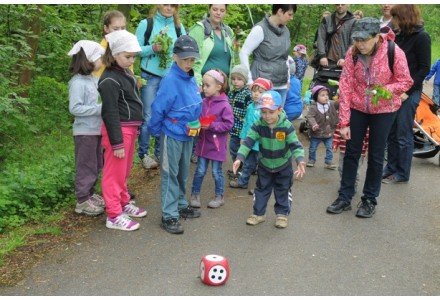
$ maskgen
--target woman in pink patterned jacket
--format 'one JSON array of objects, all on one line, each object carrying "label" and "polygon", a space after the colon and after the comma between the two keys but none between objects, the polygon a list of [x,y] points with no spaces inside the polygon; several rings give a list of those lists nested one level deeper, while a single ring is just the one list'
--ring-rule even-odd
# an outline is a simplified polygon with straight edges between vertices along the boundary
[{"label": "woman in pink patterned jacket", "polygon": [[394,32],[380,34],[380,20],[373,18],[363,18],[357,22],[353,29],[352,37],[354,44],[347,53],[339,84],[340,92],[340,115],[341,137],[347,140],[339,196],[327,209],[329,213],[338,214],[351,209],[351,200],[354,194],[354,189],[358,165],[361,154],[363,141],[368,127],[370,127],[368,155],[368,164],[361,201],[356,217],[368,218],[373,216],[380,191],[386,141],[397,111],[401,105],[400,95],[412,86],[413,81],[410,75],[404,52],[396,44],[394,51],[394,68],[390,70],[388,60],[388,40],[394,40]]}]

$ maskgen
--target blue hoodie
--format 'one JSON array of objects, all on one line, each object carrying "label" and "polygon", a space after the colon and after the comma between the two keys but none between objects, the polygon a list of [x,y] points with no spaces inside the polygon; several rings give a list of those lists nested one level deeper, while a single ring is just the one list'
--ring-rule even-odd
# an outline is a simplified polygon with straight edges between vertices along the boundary
[{"label": "blue hoodie", "polygon": [[434,74],[435,74],[434,83],[436,85],[440,85],[440,59],[438,59],[434,64],[431,69],[429,73],[424,80],[429,81]]},{"label": "blue hoodie", "polygon": [[193,138],[188,135],[187,123],[198,120],[201,113],[202,105],[202,99],[192,69],[190,74],[185,72],[175,63],[173,63],[169,72],[161,81],[159,89],[151,107],[151,119],[147,125],[153,136],[158,136],[162,133],[175,139],[184,142],[188,141]]},{"label": "blue hoodie", "polygon": [[303,110],[303,103],[300,95],[301,93],[301,83],[299,79],[298,79],[293,75],[291,75],[290,80],[290,89],[289,89],[287,94],[286,99],[284,106],[284,111],[285,111],[289,121],[291,121],[299,117],[301,114]]},{"label": "blue hoodie", "polygon": [[[169,67],[164,69],[159,67],[159,57],[152,49],[152,41],[156,35],[160,33],[160,32],[164,27],[168,27],[167,35],[172,39],[173,43],[170,47],[169,52],[169,59],[170,63],[169,66],[171,66],[174,44],[177,38],[177,36],[173,17],[165,17],[157,11],[153,19],[153,27],[149,41],[149,45],[145,46],[145,40],[144,36],[147,28],[147,19],[142,20],[139,24],[136,30],[136,36],[139,43],[141,47],[142,51],[137,54],[141,57],[140,70],[146,71],[155,75],[162,77],[169,71]],[[181,34],[184,35],[186,34],[185,29],[181,23]]]}]

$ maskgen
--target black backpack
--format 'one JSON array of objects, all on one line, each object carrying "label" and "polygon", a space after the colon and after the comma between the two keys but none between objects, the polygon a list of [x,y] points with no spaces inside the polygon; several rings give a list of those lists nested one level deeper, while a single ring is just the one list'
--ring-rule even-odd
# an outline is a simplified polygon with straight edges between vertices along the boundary
[{"label": "black backpack", "polygon": [[[149,39],[150,39],[153,28],[153,18],[149,17],[151,18],[147,18],[147,28],[144,34],[144,46],[149,45]],[[181,27],[179,26],[180,27],[175,27],[177,38],[179,38],[182,34]]]},{"label": "black backpack", "polygon": [[[206,18],[202,20],[202,23],[204,27],[204,35],[205,39],[211,36],[212,30],[212,26],[210,22],[206,19]],[[225,38],[229,36],[232,36],[232,32],[230,28],[225,26]]]},{"label": "black backpack", "polygon": [[[388,62],[390,71],[394,74],[394,60],[395,48],[395,44],[393,41],[389,40],[388,41],[388,53],[387,51],[388,58]],[[356,66],[358,58],[358,56],[353,55],[353,58],[354,66]]]}]

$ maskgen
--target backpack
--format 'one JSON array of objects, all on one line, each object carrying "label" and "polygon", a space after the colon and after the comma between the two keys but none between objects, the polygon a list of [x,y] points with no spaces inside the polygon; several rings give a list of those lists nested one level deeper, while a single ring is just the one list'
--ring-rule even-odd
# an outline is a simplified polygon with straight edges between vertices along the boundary
[{"label": "backpack", "polygon": [[[388,58],[388,62],[390,71],[394,74],[394,60],[395,48],[395,44],[393,41],[389,40],[388,41],[388,53],[387,51]],[[354,66],[356,66],[358,58],[358,56],[353,55],[353,60]]]},{"label": "backpack", "polygon": [[[204,37],[205,39],[211,36],[212,30],[212,26],[210,22],[209,22],[206,18],[201,21],[203,25],[204,29]],[[225,38],[229,36],[232,36],[232,30],[228,27],[224,26],[225,30]]]},{"label": "backpack", "polygon": [[[147,17],[147,28],[144,34],[144,46],[149,45],[149,39],[150,39],[153,28],[153,18],[149,17],[148,19]],[[179,26],[180,27],[175,27],[177,38],[179,38],[182,34],[181,27]]]}]

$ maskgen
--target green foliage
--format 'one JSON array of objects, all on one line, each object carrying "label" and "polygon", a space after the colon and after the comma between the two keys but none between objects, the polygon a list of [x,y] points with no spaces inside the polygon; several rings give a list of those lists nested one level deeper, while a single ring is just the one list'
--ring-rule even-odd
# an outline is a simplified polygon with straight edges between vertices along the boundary
[{"label": "green foliage", "polygon": [[0,182],[0,232],[16,227],[29,220],[37,220],[45,214],[49,214],[61,207],[66,202],[72,203],[74,197],[72,196],[74,177],[73,157],[61,155],[54,157],[49,155],[45,161],[37,161],[28,165],[16,164],[10,164],[3,172]]},{"label": "green foliage", "polygon": [[53,78],[41,76],[36,78],[33,82],[29,93],[30,97],[29,111],[28,114],[34,127],[33,132],[49,134],[54,130],[56,131],[69,129],[73,121],[73,117],[69,113],[68,108],[69,102],[66,84],[60,83]]}]

